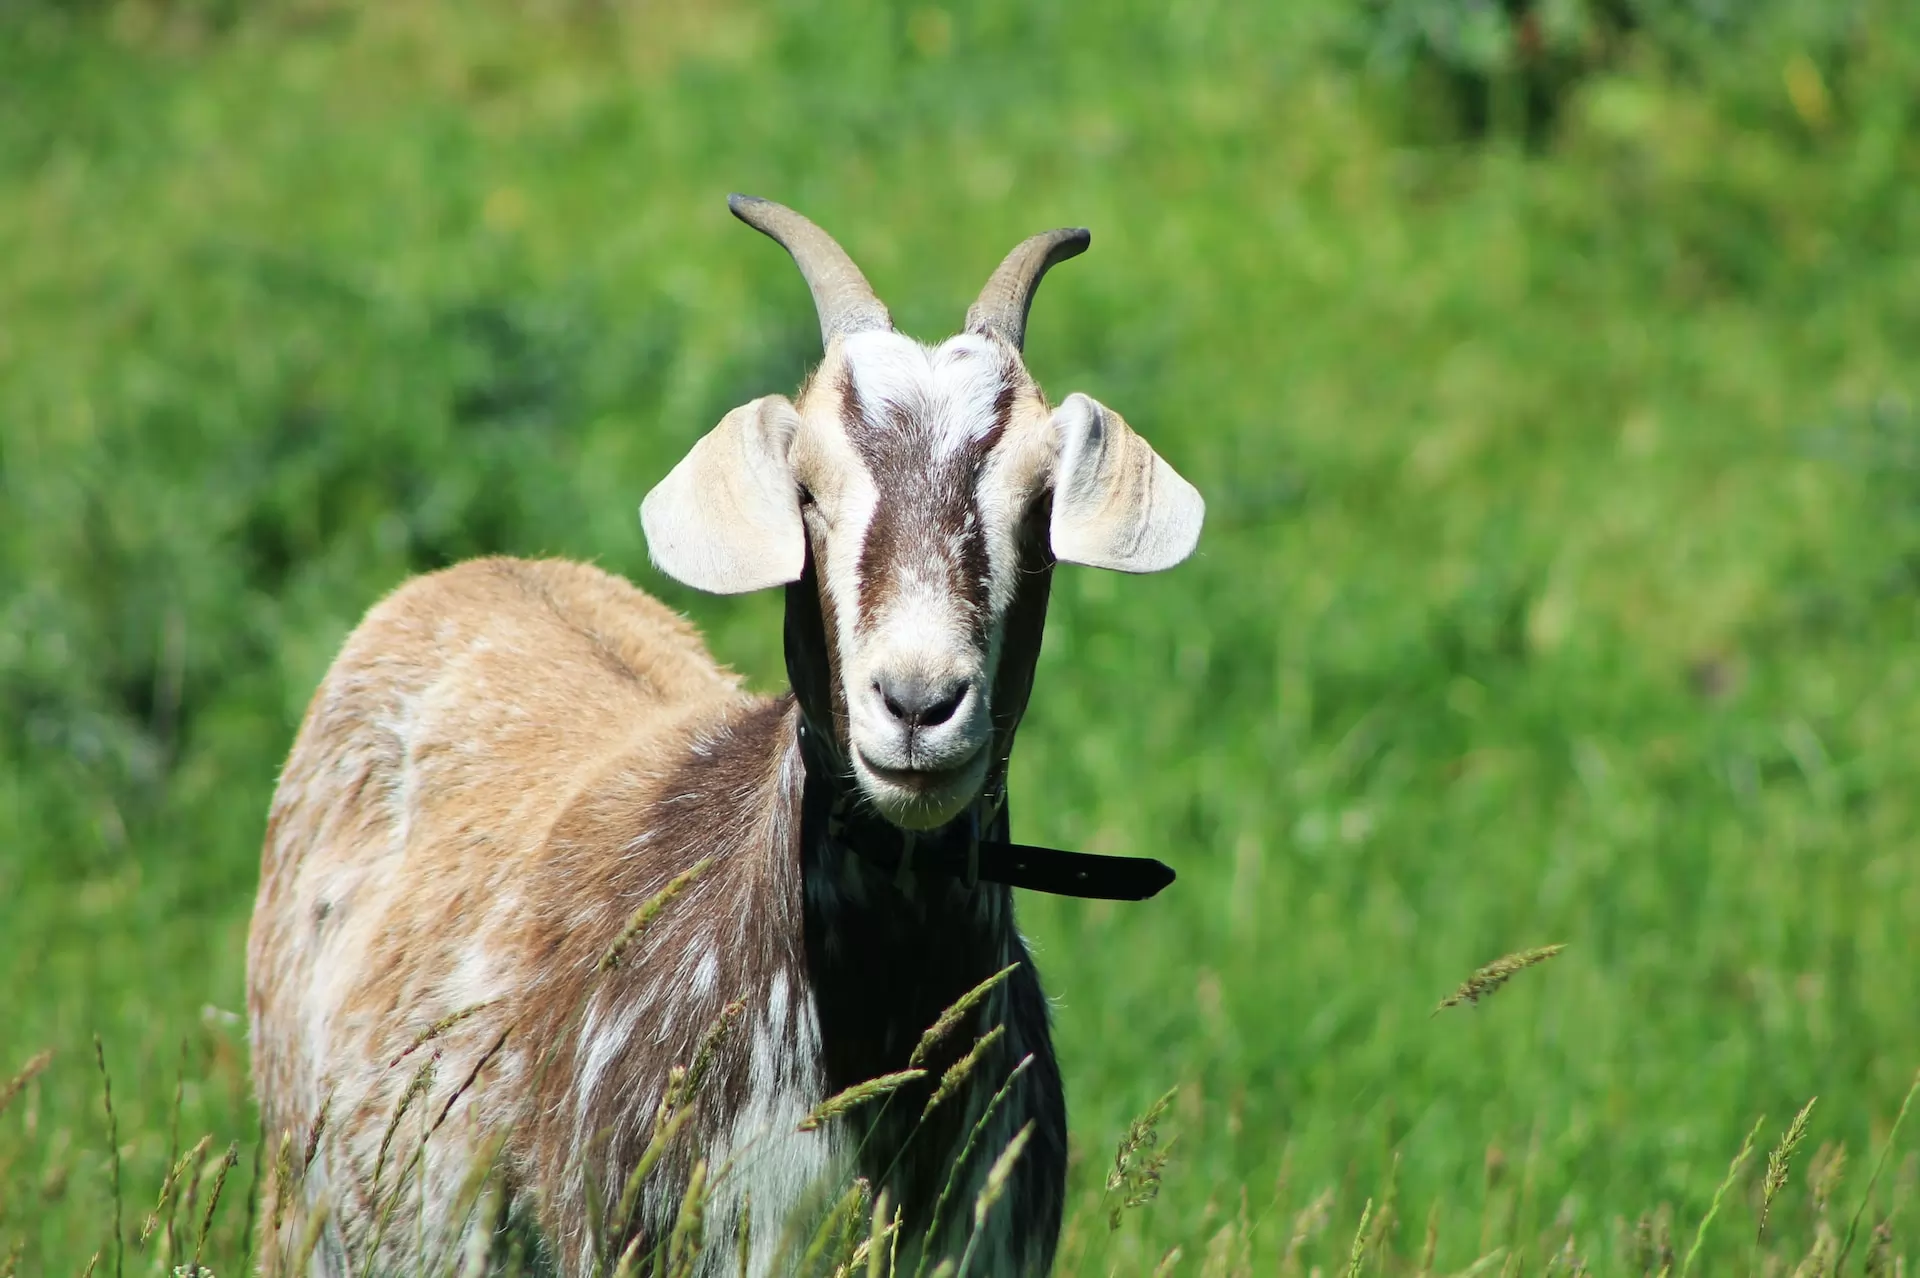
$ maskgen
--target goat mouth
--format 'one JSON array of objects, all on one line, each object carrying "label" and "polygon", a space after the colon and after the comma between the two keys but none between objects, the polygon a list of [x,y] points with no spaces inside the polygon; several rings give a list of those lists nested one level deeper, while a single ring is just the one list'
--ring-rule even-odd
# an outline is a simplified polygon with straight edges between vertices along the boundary
[{"label": "goat mouth", "polygon": [[878,779],[889,785],[918,795],[922,795],[946,789],[964,777],[977,763],[985,749],[984,744],[956,764],[941,768],[888,768],[877,764],[862,751],[859,756],[863,766]]}]

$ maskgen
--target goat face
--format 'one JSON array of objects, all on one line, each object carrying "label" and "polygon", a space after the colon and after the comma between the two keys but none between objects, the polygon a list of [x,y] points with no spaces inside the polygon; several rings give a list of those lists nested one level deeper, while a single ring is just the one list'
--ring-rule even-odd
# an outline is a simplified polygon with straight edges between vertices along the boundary
[{"label": "goat face", "polygon": [[[734,410],[648,495],[641,512],[653,559],[664,572],[694,587],[726,594],[799,581],[811,566],[818,593],[837,745],[866,797],[884,818],[908,829],[932,829],[952,819],[976,799],[995,762],[993,696],[1011,608],[1024,574],[1047,571],[1054,559],[1141,573],[1171,566],[1191,553],[1203,518],[1202,499],[1118,415],[1080,394],[1051,410],[1020,359],[1024,320],[1033,288],[1049,265],[1085,247],[1085,231],[1036,236],[1010,254],[968,315],[968,331],[931,348],[897,333],[851,261],[817,227],[778,205],[735,199],[735,212],[789,247],[814,291],[826,344],[825,357],[796,403],[771,395]],[[1045,538],[1026,535],[1045,516]]]}]

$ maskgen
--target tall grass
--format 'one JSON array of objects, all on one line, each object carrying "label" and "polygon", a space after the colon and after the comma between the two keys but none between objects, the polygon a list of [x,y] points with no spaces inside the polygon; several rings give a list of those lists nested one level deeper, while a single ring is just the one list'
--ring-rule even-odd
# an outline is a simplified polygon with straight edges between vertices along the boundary
[{"label": "tall grass", "polygon": [[[1809,1178],[1811,1210],[1761,1248],[1774,1202],[1788,1184],[1792,1158],[1811,1129],[1811,1100],[1791,1120],[1756,1181],[1746,1170],[1765,1119],[1756,1120],[1711,1196],[1676,1272],[1682,1278],[1694,1272],[1729,1194],[1747,1199],[1754,1212],[1753,1247],[1732,1243],[1740,1231],[1720,1231],[1722,1254],[1707,1253],[1709,1266],[1743,1265],[1753,1272],[1844,1275],[1859,1223],[1870,1209],[1878,1215],[1862,1273],[1878,1275],[1905,1271],[1893,1224],[1911,1187],[1885,1204],[1875,1194],[1920,1081],[1918,1073],[1897,1111],[1842,1237],[1835,1228],[1845,1161],[1843,1146],[1826,1145]],[[1338,1262],[1347,1278],[1367,1274],[1433,1274],[1445,1200],[1431,1204],[1420,1241],[1401,1237],[1398,1183],[1319,1190],[1294,1217],[1290,1231],[1275,1230],[1293,1204],[1293,1188],[1284,1174],[1263,1210],[1252,1214],[1250,1186],[1240,1187],[1237,1210],[1207,1239],[1198,1273],[1227,1278],[1277,1265],[1281,1274],[1301,1274]],[[740,1155],[715,1170],[696,1154],[671,1230],[621,1245],[645,1180],[678,1141],[705,1098],[700,1087],[705,1069],[678,1066],[660,1104],[652,1138],[624,1186],[614,1217],[594,1228],[607,1273],[621,1278],[644,1274],[688,1278],[707,1249],[748,1257],[745,1218],[732,1239],[709,1238],[706,1208],[719,1184],[741,1166]],[[180,1157],[159,1186],[157,1203],[134,1239],[137,1270],[193,1276],[231,1271],[251,1255],[251,1238],[216,1232],[224,1183],[242,1158],[237,1140],[210,1162],[210,1134]],[[899,1262],[900,1217],[865,1178],[817,1186],[815,1197],[831,1203],[803,1244],[788,1222],[763,1220],[760,1228],[779,1231],[772,1272],[823,1278],[910,1278]],[[1567,1219],[1532,1237],[1502,1230],[1500,1211],[1483,1206],[1478,1255],[1459,1272],[1674,1274],[1674,1209],[1663,1202],[1627,1234],[1624,1220],[1615,1220],[1611,1251],[1583,1245]],[[1097,1210],[1112,1235],[1150,1209],[1173,1155],[1161,1132],[1177,1088],[1149,1105],[1120,1138]],[[530,1273],[525,1250],[500,1247],[498,1197],[488,1195],[498,1172],[498,1142],[474,1164],[454,1216],[476,1222],[464,1251],[420,1257],[421,1274]],[[969,1233],[955,1240],[933,1235],[910,1274],[964,1278],[1032,1131],[1029,1122],[998,1152],[975,1195]],[[377,1177],[401,1117],[429,1088],[410,1084],[397,1103],[369,1192],[384,1223],[403,1202],[439,1124],[422,1125],[418,1144],[384,1186]],[[922,1076],[917,1068],[857,1085],[823,1102],[801,1125],[816,1130]],[[284,1143],[270,1221],[294,1198],[307,1199],[301,1181],[325,1126],[325,1106],[313,1119],[304,1156],[293,1168]],[[935,1210],[938,1219],[985,1129],[1029,1060],[1021,1060],[990,1099],[958,1155]],[[321,1196],[292,1251],[267,1255],[267,1272],[301,1272],[319,1243],[331,1211]],[[107,1245],[88,1262],[89,1273],[102,1254],[122,1255],[129,1240],[119,1209],[123,1186],[108,1160]],[[1347,1194],[1367,1193],[1343,1256],[1327,1227]],[[1103,1248],[1097,1258],[1070,1247],[1060,1266],[1066,1273],[1130,1271]],[[172,1224],[184,1185],[193,1243],[189,1261],[177,1266]],[[977,990],[959,999],[929,1028],[929,1039],[945,1033],[979,1000]],[[103,1044],[96,1053],[109,1140],[118,1138]],[[5,1094],[15,1095],[52,1060],[47,1050],[30,1057]],[[1181,1273],[1185,1252],[1175,1246],[1151,1267],[1155,1275]],[[723,1012],[707,1038],[717,1042],[737,1013]],[[1489,1150],[1486,1179],[1491,1188],[1504,1170]],[[191,1196],[210,1181],[196,1229]],[[1068,1232],[1084,1238],[1085,1207]],[[415,1068],[413,1080],[431,1076],[432,1059]],[[1481,997],[1490,997],[1505,982],[1482,983]],[[455,1101],[475,1082],[471,1076],[451,1094]]]}]

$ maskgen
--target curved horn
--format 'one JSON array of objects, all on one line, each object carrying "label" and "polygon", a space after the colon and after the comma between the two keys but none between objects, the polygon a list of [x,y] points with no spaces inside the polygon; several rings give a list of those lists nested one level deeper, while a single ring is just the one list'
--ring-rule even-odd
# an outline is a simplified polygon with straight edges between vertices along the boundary
[{"label": "curved horn", "polygon": [[892,328],[891,316],[854,262],[834,239],[804,216],[776,202],[734,193],[728,200],[730,210],[739,220],[769,236],[789,252],[805,279],[815,303],[824,343],[830,343],[834,336]]},{"label": "curved horn", "polygon": [[1063,228],[1029,237],[1014,249],[997,268],[966,315],[967,332],[1001,337],[1018,350],[1023,348],[1026,321],[1034,292],[1048,269],[1085,251],[1090,242],[1090,232],[1083,228]]}]

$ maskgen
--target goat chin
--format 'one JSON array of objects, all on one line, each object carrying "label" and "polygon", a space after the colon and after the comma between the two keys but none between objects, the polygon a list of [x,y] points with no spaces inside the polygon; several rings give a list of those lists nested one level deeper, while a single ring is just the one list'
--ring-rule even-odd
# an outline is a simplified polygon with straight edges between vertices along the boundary
[{"label": "goat chin", "polygon": [[985,746],[957,767],[940,771],[882,770],[856,754],[855,772],[862,794],[882,818],[906,830],[929,831],[943,827],[962,815],[978,800],[988,771]]}]

